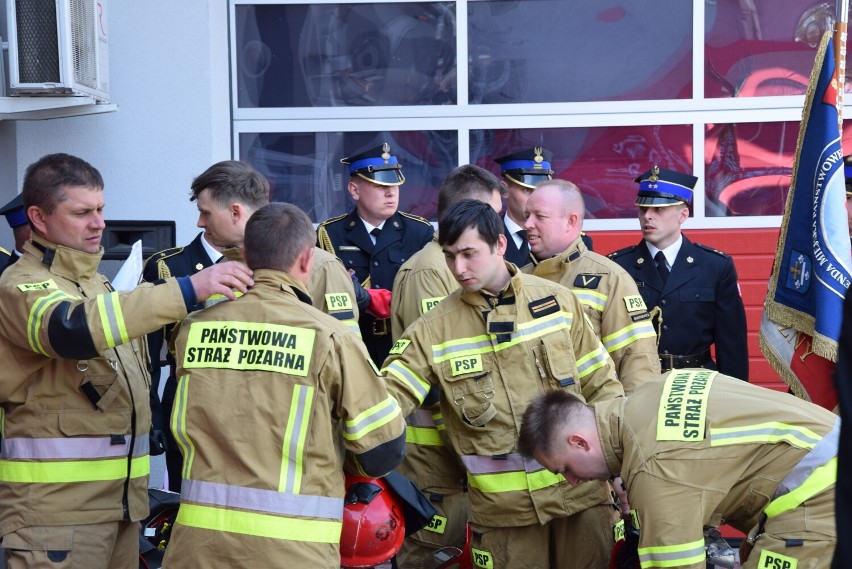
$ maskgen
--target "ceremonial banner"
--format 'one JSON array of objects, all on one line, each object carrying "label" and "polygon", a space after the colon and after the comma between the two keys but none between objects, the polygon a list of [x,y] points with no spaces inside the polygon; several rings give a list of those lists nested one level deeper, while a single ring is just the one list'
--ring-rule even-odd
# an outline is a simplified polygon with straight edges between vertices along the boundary
[{"label": "ceremonial banner", "polygon": [[845,208],[845,189],[839,121],[833,43],[831,33],[825,33],[817,53],[803,112],[790,190],[787,199],[759,337],[763,354],[796,395],[832,409],[837,405],[830,374],[837,356],[837,342],[840,333],[843,301],[850,282],[852,260]]}]

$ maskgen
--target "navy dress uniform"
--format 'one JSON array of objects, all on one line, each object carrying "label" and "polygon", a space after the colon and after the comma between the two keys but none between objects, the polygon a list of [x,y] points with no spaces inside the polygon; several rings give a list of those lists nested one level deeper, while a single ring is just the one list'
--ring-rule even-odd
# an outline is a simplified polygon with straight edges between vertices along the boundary
[{"label": "navy dress uniform", "polygon": [[[159,397],[159,384],[163,362],[160,357],[161,349],[169,340],[174,324],[170,324],[151,333],[147,337],[150,358],[151,388],[150,396],[153,428],[162,432],[165,437],[166,460],[169,482],[169,490],[180,492],[182,456],[168,424],[174,402],[177,386],[175,371],[176,362],[172,354],[167,352],[165,361],[169,367],[169,374],[163,390],[162,403]],[[203,245],[203,231],[188,245],[164,250],[153,254],[146,262],[143,269],[143,281],[155,283],[169,277],[177,277],[190,276],[214,264]],[[203,302],[189,308],[189,313],[203,308]]]},{"label": "navy dress uniform", "polygon": [[[29,223],[25,210],[21,194],[18,195],[0,209],[0,215],[4,215],[10,228],[14,229]],[[0,254],[2,254],[2,258],[0,258],[0,274],[17,261],[21,257],[14,250],[10,253],[0,247]]]},{"label": "navy dress uniform", "polygon": [[[434,228],[427,220],[418,216],[398,211],[385,220],[381,230],[375,238],[375,244],[355,208],[350,213],[331,218],[318,226],[318,246],[335,255],[342,260],[346,268],[365,289],[379,289],[392,290],[394,279],[401,265],[434,238]],[[348,166],[350,176],[357,176],[379,185],[387,186],[403,184],[405,180],[396,157],[389,154],[389,149],[386,144],[341,161]],[[368,312],[367,307],[358,305],[361,309],[359,321],[362,337],[374,362],[381,367],[392,345],[390,318],[380,318]]]},{"label": "navy dress uniform", "polygon": [[[662,371],[689,367],[706,367],[743,380],[748,378],[747,326],[744,307],[739,292],[735,267],[731,257],[713,248],[692,242],[682,235],[682,244],[667,275],[663,276],[645,241],[610,254],[610,258],[625,269],[635,280],[640,293],[653,316],[659,333],[658,348]],[[641,207],[663,207],[691,203],[693,189],[697,178],[669,170],[654,168],[634,180],[640,184],[635,204]],[[715,361],[711,358],[710,345],[715,345]]]},{"label": "navy dress uniform", "polygon": [[[497,158],[493,160],[500,165],[501,175],[508,188],[507,201],[508,211],[504,217],[504,234],[507,240],[505,259],[521,268],[532,262],[526,232],[523,226],[523,219],[511,219],[513,210],[515,218],[523,216],[525,201],[528,196],[535,188],[538,183],[552,179],[554,172],[552,168],[553,153],[542,147],[534,147]],[[583,242],[589,250],[593,250],[592,239],[584,233],[580,233]],[[515,233],[523,240],[519,248],[514,237]]]}]

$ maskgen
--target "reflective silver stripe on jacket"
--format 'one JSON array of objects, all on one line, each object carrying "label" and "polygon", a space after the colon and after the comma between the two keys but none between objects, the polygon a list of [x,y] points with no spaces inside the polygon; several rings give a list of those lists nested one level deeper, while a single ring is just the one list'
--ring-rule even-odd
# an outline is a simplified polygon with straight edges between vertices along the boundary
[{"label": "reflective silver stripe on jacket", "polygon": [[[1,459],[14,460],[60,460],[113,458],[127,456],[131,439],[129,435],[124,435],[124,442],[120,444],[111,444],[112,440],[110,436],[85,438],[81,437],[57,438],[10,438],[2,441]],[[149,438],[147,434],[136,438],[133,450],[133,456],[143,456],[149,454]]]},{"label": "reflective silver stripe on jacket", "polygon": [[417,409],[406,418],[406,423],[410,426],[417,427],[436,428],[437,426],[432,414],[432,412],[424,409]]},{"label": "reflective silver stripe on jacket", "polygon": [[508,453],[504,458],[502,455],[496,459],[490,456],[468,455],[461,456],[461,459],[466,469],[470,474],[477,475],[520,471],[531,472],[541,471],[545,468],[535,460],[530,458],[525,458],[518,453]]},{"label": "reflective silver stripe on jacket", "polygon": [[[527,341],[546,333],[556,332],[560,330],[570,330],[573,320],[570,314],[562,312],[550,318],[544,318],[544,321],[535,320],[521,324],[517,330],[511,333],[509,342],[499,342],[497,334],[485,334],[466,339],[461,338],[432,346],[432,354],[434,362],[438,363],[456,356],[466,355],[470,353],[486,353],[492,351],[499,351],[520,342]],[[451,342],[462,342],[457,344]]]},{"label": "reflective silver stripe on jacket", "polygon": [[343,512],[343,499],[330,497],[282,493],[274,490],[259,489],[188,479],[183,479],[181,491],[181,499],[189,502],[264,512],[285,516],[295,516],[342,520]]},{"label": "reflective silver stripe on jacket", "polygon": [[839,416],[830,431],[821,439],[815,445],[779,484],[773,496],[775,499],[792,491],[801,486],[808,477],[813,473],[815,469],[823,465],[836,456],[838,452],[839,438],[841,423]]}]

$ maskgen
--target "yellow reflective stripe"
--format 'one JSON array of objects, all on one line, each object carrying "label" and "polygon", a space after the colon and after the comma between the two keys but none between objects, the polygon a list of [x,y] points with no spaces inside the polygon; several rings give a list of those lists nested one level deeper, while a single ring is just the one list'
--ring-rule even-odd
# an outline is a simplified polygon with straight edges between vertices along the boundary
[{"label": "yellow reflective stripe", "polygon": [[764,511],[768,519],[783,513],[794,509],[810,498],[818,494],[836,482],[837,472],[837,456],[815,469],[811,475],[798,487],[790,492],[779,497],[772,501]]},{"label": "yellow reflective stripe", "polygon": [[[8,483],[72,483],[98,481],[120,480],[127,477],[127,458],[123,458],[83,461],[43,461],[37,462],[0,460],[0,481]],[[130,478],[136,478],[148,475],[150,471],[150,462],[148,454],[131,459]]]},{"label": "yellow reflective stripe", "polygon": [[433,413],[432,417],[435,423],[435,425],[438,431],[446,430],[446,426],[444,422],[442,413],[440,410]]},{"label": "yellow reflective stripe", "polygon": [[96,298],[101,323],[107,345],[111,348],[129,341],[118,292],[113,292],[105,294],[99,295]]},{"label": "yellow reflective stripe", "polygon": [[321,520],[298,518],[288,518],[272,515],[199,505],[183,502],[178,512],[177,523],[185,526],[282,540],[334,544],[339,543],[342,521]]},{"label": "yellow reflective stripe", "polygon": [[639,559],[642,568],[665,567],[679,567],[704,562],[706,555],[704,547],[704,539],[691,542],[668,546],[657,546],[638,548]]},{"label": "yellow reflective stripe", "polygon": [[482,474],[475,474],[467,473],[468,482],[470,486],[479,490],[484,493],[498,493],[516,491],[534,491],[558,484],[566,479],[560,474],[554,474],[545,470],[540,470],[535,472],[529,473],[519,471],[513,472]]},{"label": "yellow reflective stripe", "polygon": [[487,334],[453,340],[432,346],[432,354],[435,364],[451,359],[478,354],[482,354],[502,351],[519,344],[537,339],[559,330],[570,329],[573,321],[573,314],[561,311],[517,325],[518,329],[512,334],[511,340],[495,344],[496,334]]},{"label": "yellow reflective stripe", "polygon": [[582,378],[588,375],[607,364],[610,359],[608,353],[602,344],[598,343],[598,347],[594,350],[584,355],[576,360],[578,372],[578,378]]},{"label": "yellow reflective stripe", "polygon": [[343,435],[346,440],[356,440],[385,425],[401,414],[397,400],[390,396],[383,401],[364,411],[357,416],[346,420],[344,426]]},{"label": "yellow reflective stripe", "polygon": [[34,352],[47,356],[49,355],[42,345],[39,337],[39,333],[42,328],[42,323],[44,315],[53,304],[65,300],[74,298],[62,291],[57,291],[37,300],[31,308],[28,316],[27,327],[27,336],[29,345]]},{"label": "yellow reflective stripe", "polygon": [[587,289],[571,289],[572,292],[582,304],[600,312],[604,310],[608,299],[607,295]]},{"label": "yellow reflective stripe", "polygon": [[431,385],[399,360],[395,360],[388,365],[383,371],[392,375],[400,381],[417,399],[418,403],[422,403],[428,394]]},{"label": "yellow reflective stripe", "polygon": [[341,321],[347,328],[357,334],[359,338],[362,338],[360,328],[357,321],[349,319]]},{"label": "yellow reflective stripe", "polygon": [[188,393],[189,375],[184,375],[178,381],[177,389],[174,406],[171,419],[171,427],[174,437],[180,448],[183,458],[182,479],[190,479],[191,468],[195,453],[195,448],[194,444],[189,437],[186,428],[186,413]]},{"label": "yellow reflective stripe", "polygon": [[288,415],[288,419],[283,439],[282,458],[278,491],[294,494],[299,494],[303,471],[304,446],[307,435],[314,393],[314,387],[295,385]]},{"label": "yellow reflective stripe", "polygon": [[600,339],[609,353],[613,352],[629,345],[640,339],[647,338],[656,338],[656,333],[650,320],[644,320],[632,324]]},{"label": "yellow reflective stripe", "polygon": [[433,428],[407,426],[406,431],[406,442],[412,444],[428,446],[445,446],[437,429]]},{"label": "yellow reflective stripe", "polygon": [[767,422],[758,424],[727,428],[710,428],[710,434],[711,446],[724,446],[737,444],[760,443],[772,443],[785,442],[795,447],[812,449],[822,437],[805,427],[779,422]]}]

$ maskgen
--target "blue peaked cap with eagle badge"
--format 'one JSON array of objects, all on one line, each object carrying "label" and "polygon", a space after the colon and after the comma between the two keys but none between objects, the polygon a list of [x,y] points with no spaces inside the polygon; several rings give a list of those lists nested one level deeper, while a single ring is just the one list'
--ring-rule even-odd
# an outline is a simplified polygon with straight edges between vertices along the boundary
[{"label": "blue peaked cap with eagle badge", "polygon": [[689,206],[692,202],[694,188],[697,181],[697,177],[666,169],[661,168],[655,166],[633,180],[640,185],[635,205],[646,207],[663,207],[683,203]]},{"label": "blue peaked cap with eagle badge", "polygon": [[552,152],[542,147],[534,147],[497,158],[493,160],[501,166],[501,175],[510,181],[530,189],[534,188],[537,183],[552,179],[554,171],[551,164],[553,156]]},{"label": "blue peaked cap with eagle badge", "polygon": [[387,142],[379,146],[361,153],[341,159],[342,163],[348,165],[349,176],[357,176],[379,185],[388,186],[402,185],[405,181],[397,157],[390,154],[390,147]]}]

